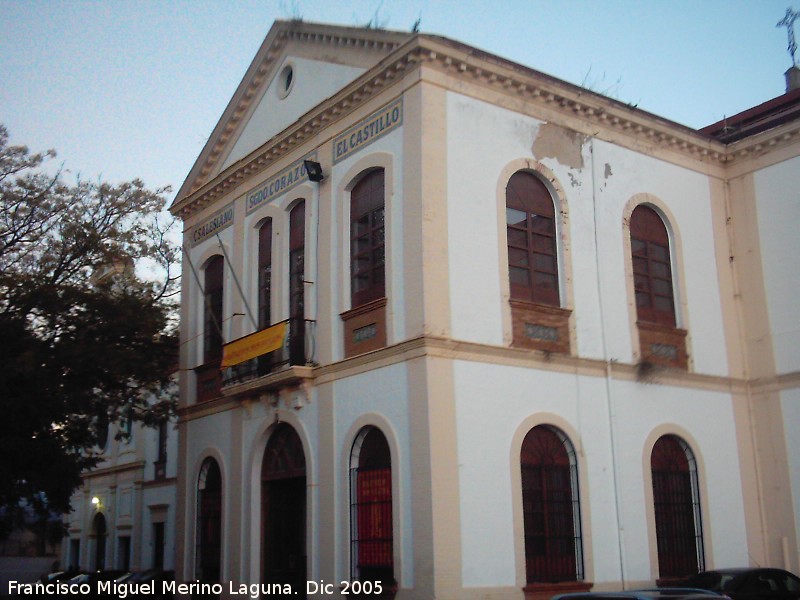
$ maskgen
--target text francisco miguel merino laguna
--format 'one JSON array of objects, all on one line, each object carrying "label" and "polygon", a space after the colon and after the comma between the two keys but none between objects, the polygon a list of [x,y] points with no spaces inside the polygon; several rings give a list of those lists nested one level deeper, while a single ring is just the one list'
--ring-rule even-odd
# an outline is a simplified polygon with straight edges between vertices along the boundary
[{"label": "text francisco miguel merino laguna", "polygon": [[[94,584],[62,582],[40,583],[25,583],[10,581],[7,594],[30,595],[111,595],[122,599],[156,594],[202,595],[209,594],[220,595],[225,591],[230,595],[240,595],[255,599],[265,595],[295,595],[296,592],[291,585],[274,583],[250,584],[229,582],[225,584],[219,583],[202,583],[198,581],[189,583],[177,583],[173,581],[140,583],[130,583],[111,581],[101,581]],[[337,585],[321,581],[306,581],[306,595],[332,596],[338,591],[344,594],[373,594],[378,595],[383,592],[381,582],[340,581]]]}]

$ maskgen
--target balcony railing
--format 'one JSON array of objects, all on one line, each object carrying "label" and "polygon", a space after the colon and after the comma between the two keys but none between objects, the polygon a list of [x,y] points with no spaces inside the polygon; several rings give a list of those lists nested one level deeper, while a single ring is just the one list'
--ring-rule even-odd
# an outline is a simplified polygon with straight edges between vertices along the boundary
[{"label": "balcony railing", "polygon": [[222,370],[222,387],[241,383],[264,376],[282,371],[294,366],[306,366],[314,363],[315,353],[315,347],[316,321],[296,318],[285,320],[288,331],[282,346],[275,350],[233,366]]}]

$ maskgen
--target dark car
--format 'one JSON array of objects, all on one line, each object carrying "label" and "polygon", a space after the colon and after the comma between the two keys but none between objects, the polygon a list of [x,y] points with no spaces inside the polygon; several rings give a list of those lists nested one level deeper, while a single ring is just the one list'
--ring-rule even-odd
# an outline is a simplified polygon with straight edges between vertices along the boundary
[{"label": "dark car", "polygon": [[684,581],[684,585],[720,592],[729,596],[734,600],[800,600],[800,579],[788,571],[772,568],[733,568],[705,571],[691,577]]},{"label": "dark car", "polygon": [[600,592],[587,592],[560,594],[552,597],[551,600],[704,600],[725,599],[724,595],[710,590],[695,588],[682,587],[678,588],[662,588]]}]

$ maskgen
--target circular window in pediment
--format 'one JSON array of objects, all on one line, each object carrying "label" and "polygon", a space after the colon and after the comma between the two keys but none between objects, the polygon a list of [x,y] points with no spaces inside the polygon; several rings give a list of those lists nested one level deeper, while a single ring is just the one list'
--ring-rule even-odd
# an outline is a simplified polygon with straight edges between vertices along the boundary
[{"label": "circular window in pediment", "polygon": [[287,97],[291,91],[296,78],[295,75],[294,65],[290,63],[287,63],[280,72],[277,84],[277,91],[279,98],[283,99]]}]

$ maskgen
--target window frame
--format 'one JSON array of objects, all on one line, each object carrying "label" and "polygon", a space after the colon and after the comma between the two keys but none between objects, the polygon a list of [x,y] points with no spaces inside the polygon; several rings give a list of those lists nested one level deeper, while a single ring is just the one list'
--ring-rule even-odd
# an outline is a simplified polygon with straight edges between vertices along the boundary
[{"label": "window frame", "polygon": [[[554,425],[539,424],[529,428],[522,440],[518,457],[520,472],[520,491],[523,540],[522,544],[524,573],[526,584],[530,585],[575,582],[583,582],[585,577],[585,563],[583,545],[580,490],[577,455],[569,437]],[[570,510],[560,512],[571,520],[572,537],[554,536],[548,537],[546,533],[549,511],[556,503],[552,497],[549,501],[545,494],[545,486],[528,493],[541,492],[542,496],[526,497],[526,467],[530,470],[540,469],[539,478],[544,481],[546,469],[552,472],[559,469],[562,481],[567,475],[569,482],[562,482],[561,492],[568,490],[569,498],[560,503],[569,506]],[[529,563],[529,557],[535,557],[533,543],[529,547],[529,539],[545,537],[545,552],[538,555],[543,557],[544,569],[553,569],[537,577],[533,571],[540,565]],[[556,458],[561,464],[546,465],[543,460],[539,465],[524,462],[532,457],[536,451],[563,452]],[[534,511],[526,510],[526,506],[537,506],[537,499],[543,516],[541,522],[545,536],[531,534],[535,526]],[[551,554],[548,550],[557,550],[557,537],[568,540],[567,545],[571,545],[571,553]],[[571,571],[559,570],[557,563],[562,563],[562,567],[570,564],[570,554],[572,558]],[[560,513],[556,510],[556,520]]]},{"label": "window frame", "polygon": [[[360,176],[350,192],[349,231],[349,264],[351,309],[385,297],[386,291],[386,170],[382,167],[368,170]],[[356,244],[360,241],[366,241],[365,246],[356,251]],[[360,278],[369,282],[362,286],[357,283]],[[362,229],[356,225],[360,222],[367,227]],[[356,260],[363,264],[356,270]]]},{"label": "window frame", "polygon": [[224,341],[222,329],[224,306],[224,278],[225,272],[223,255],[215,255],[208,260],[204,269],[203,290],[203,363],[207,364],[221,360]]},{"label": "window frame", "polygon": [[[556,307],[562,307],[563,299],[559,250],[560,223],[557,197],[537,172],[526,169],[518,169],[506,181],[504,199],[505,231],[509,294],[511,300]],[[521,220],[511,224],[509,217],[512,211],[525,213],[524,225]],[[514,282],[514,272],[527,271],[528,283]],[[537,276],[551,278],[554,287],[548,288],[536,283]],[[552,262],[549,269],[542,262],[548,260]]]},{"label": "window frame", "polygon": [[[677,300],[675,288],[672,245],[666,220],[654,207],[640,202],[631,212],[629,222],[630,255],[634,300],[637,321],[677,328]],[[656,304],[658,300],[664,301],[665,298],[670,303],[670,309],[658,308]],[[640,299],[646,299],[646,305],[640,305]]]}]

